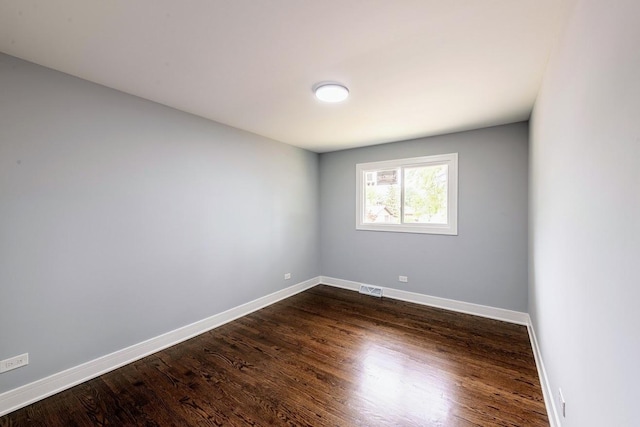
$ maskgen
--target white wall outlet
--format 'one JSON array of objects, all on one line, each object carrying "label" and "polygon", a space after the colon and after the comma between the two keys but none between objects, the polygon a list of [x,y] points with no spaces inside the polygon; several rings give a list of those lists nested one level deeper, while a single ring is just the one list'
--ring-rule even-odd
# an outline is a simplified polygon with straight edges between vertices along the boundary
[{"label": "white wall outlet", "polygon": [[285,273],[284,275],[284,279],[287,280],[291,279],[291,273]]},{"label": "white wall outlet", "polygon": [[399,282],[407,283],[408,281],[408,277],[406,276],[399,276]]},{"label": "white wall outlet", "polygon": [[566,403],[562,393],[562,391],[559,387],[558,392],[558,394],[559,410],[563,418],[566,418]]},{"label": "white wall outlet", "polygon": [[28,365],[29,361],[28,360],[28,353],[26,353],[21,355],[0,361],[0,373],[15,369],[20,367]]}]

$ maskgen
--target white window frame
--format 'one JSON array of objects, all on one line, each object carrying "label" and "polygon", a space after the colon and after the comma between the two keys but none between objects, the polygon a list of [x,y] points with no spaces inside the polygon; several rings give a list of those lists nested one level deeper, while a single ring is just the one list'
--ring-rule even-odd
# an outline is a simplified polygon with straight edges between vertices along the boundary
[{"label": "white window frame", "polygon": [[[458,153],[447,154],[374,162],[356,164],[356,230],[418,233],[450,235],[457,235],[458,199]],[[422,224],[408,223],[394,224],[368,223],[362,222],[365,210],[365,195],[366,173],[375,170],[401,168],[402,184],[404,180],[404,167],[427,166],[433,166],[447,164],[447,224]],[[404,188],[401,184],[401,209],[404,209]],[[404,215],[400,214],[401,222]]]}]

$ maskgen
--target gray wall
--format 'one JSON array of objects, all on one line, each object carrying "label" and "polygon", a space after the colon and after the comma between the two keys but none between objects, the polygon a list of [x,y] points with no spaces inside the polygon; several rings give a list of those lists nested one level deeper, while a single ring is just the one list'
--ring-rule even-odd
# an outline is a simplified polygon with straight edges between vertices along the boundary
[{"label": "gray wall", "polygon": [[[528,126],[525,122],[505,126],[323,154],[320,158],[320,174],[321,272],[327,276],[519,311],[527,310],[527,185],[528,163]],[[359,163],[446,153],[459,152],[459,236],[452,236],[355,230],[355,165]],[[409,283],[398,283],[398,275],[408,275]]]},{"label": "gray wall", "polygon": [[[225,126],[0,54],[0,326],[0,359],[29,352],[31,365],[0,375],[0,393],[212,315],[318,275],[318,155]],[[291,281],[283,281],[285,271],[294,274]]]},{"label": "gray wall", "polygon": [[589,0],[579,2],[556,53],[551,58],[534,111],[531,124],[530,282],[530,309],[554,396],[561,386],[567,405],[567,418],[562,421],[563,427],[616,426],[638,426],[638,411],[640,372],[640,313],[638,306],[640,293],[640,2],[633,0],[610,2]]}]

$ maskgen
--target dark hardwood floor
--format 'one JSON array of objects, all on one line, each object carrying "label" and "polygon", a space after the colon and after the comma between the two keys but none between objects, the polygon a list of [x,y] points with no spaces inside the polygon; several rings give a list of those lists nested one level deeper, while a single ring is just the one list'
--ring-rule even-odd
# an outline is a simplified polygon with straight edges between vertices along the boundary
[{"label": "dark hardwood floor", "polygon": [[241,426],[549,426],[526,327],[387,299],[380,299],[326,286],[318,286],[170,348],[0,418],[0,426]]}]

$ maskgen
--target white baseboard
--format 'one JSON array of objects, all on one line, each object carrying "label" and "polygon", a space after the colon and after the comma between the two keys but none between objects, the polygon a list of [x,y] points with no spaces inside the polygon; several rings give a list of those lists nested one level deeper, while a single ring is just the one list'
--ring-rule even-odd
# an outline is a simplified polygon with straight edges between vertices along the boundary
[{"label": "white baseboard", "polygon": [[[382,287],[384,297],[420,304],[483,317],[528,326],[529,324],[529,317],[527,313],[471,303],[421,294],[392,288]],[[320,283],[340,288],[358,291],[361,284],[372,286],[368,284],[324,276],[320,276]]]},{"label": "white baseboard", "polygon": [[198,335],[308,289],[320,283],[320,278],[316,277],[257,299],[204,319],[112,353],[14,389],[0,394],[0,416],[1,416],[101,375]]},{"label": "white baseboard", "polygon": [[542,357],[542,354],[539,347],[532,321],[529,316],[527,327],[533,352],[544,399],[547,412],[550,424],[550,427],[561,427],[561,423],[559,415],[556,408],[554,394],[547,376]]}]

